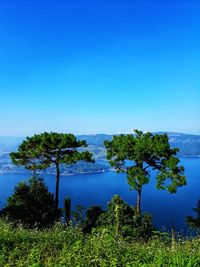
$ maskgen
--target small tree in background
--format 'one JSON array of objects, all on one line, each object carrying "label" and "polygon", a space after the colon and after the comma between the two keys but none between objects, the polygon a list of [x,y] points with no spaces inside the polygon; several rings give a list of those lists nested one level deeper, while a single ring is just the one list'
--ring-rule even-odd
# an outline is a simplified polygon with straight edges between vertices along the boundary
[{"label": "small tree in background", "polygon": [[200,234],[200,199],[197,204],[197,207],[192,209],[197,213],[197,216],[196,217],[188,216],[186,217],[186,221],[189,226],[190,227],[195,230],[197,230]]},{"label": "small tree in background", "polygon": [[108,203],[107,210],[100,215],[97,221],[97,226],[105,226],[113,230],[116,238],[118,238],[120,235],[125,237],[134,238],[147,238],[153,235],[155,228],[152,222],[152,217],[150,214],[146,213],[138,215],[136,209],[125,202],[123,200],[119,195],[114,195],[112,199]]},{"label": "small tree in background", "polygon": [[66,199],[65,197],[64,204],[65,217],[65,221],[67,225],[69,225],[71,216],[71,200],[68,196]]},{"label": "small tree in background", "polygon": [[[108,203],[106,212],[103,213],[100,217],[98,221],[99,226],[100,225],[104,225],[113,226],[117,224],[118,222],[118,228],[120,228],[120,226],[131,224],[133,223],[133,218],[135,214],[135,212],[134,208],[130,206],[125,202],[123,200],[119,195],[114,195],[110,201]],[[119,212],[120,214],[116,214]]]},{"label": "small tree in background", "polygon": [[41,178],[33,177],[27,182],[22,182],[18,184],[15,188],[13,195],[8,198],[7,202],[7,206],[1,211],[1,215],[5,216],[10,220],[16,223],[21,223],[29,228],[38,227],[42,228],[48,226],[52,225],[57,218],[55,215],[55,203],[53,194],[48,191],[48,189]]},{"label": "small tree in background", "polygon": [[31,137],[27,137],[25,141],[19,146],[18,151],[10,154],[13,163],[19,166],[21,165],[30,170],[44,170],[52,165],[56,166],[56,179],[55,202],[55,211],[58,211],[59,192],[60,170],[60,163],[69,164],[75,163],[78,161],[84,161],[93,162],[92,154],[87,151],[79,152],[77,148],[86,147],[87,145],[86,141],[82,140],[77,140],[73,134],[67,134],[51,132],[50,133],[44,132],[44,133]]},{"label": "small tree in background", "polygon": [[97,227],[97,222],[100,215],[104,212],[101,207],[102,206],[92,206],[88,208],[85,215],[85,219],[83,228],[83,232],[87,233],[91,232],[92,228]]},{"label": "small tree in background", "polygon": [[76,208],[76,210],[74,211],[72,211],[72,223],[77,226],[81,228],[85,227],[84,226],[85,212],[86,208],[85,207],[81,205],[77,205]]},{"label": "small tree in background", "polygon": [[[150,176],[150,170],[156,170],[157,188],[160,189],[167,189],[171,193],[176,193],[178,187],[186,184],[186,179],[183,174],[184,168],[178,165],[180,161],[176,156],[178,149],[170,147],[167,134],[156,134],[154,135],[148,132],[144,133],[138,130],[135,130],[135,135],[130,134],[126,135],[113,136],[112,141],[105,141],[105,145],[107,150],[107,158],[112,166],[119,172],[126,172],[128,180],[131,190],[137,190],[137,211],[139,215],[141,211],[141,194],[143,185],[148,184]],[[165,183],[168,178],[171,182],[169,183]]]}]

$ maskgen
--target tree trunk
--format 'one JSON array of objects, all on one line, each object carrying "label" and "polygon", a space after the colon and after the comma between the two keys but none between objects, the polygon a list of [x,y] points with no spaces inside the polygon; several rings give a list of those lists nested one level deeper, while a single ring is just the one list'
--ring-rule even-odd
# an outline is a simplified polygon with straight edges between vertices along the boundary
[{"label": "tree trunk", "polygon": [[65,213],[65,217],[66,225],[69,225],[70,223],[71,208],[71,200],[68,196],[66,199],[65,197],[64,203]]},{"label": "tree trunk", "polygon": [[115,234],[115,238],[117,239],[119,238],[120,230],[121,223],[120,220],[121,215],[120,212],[121,214],[121,209],[119,204],[116,204],[115,211],[115,217],[116,225]]},{"label": "tree trunk", "polygon": [[58,210],[59,198],[59,188],[60,172],[59,165],[60,164],[56,163],[56,186],[55,201],[55,209],[56,215],[58,214]]},{"label": "tree trunk", "polygon": [[137,202],[137,206],[136,210],[138,215],[140,215],[141,211],[141,193],[142,189],[140,189],[142,188],[138,189],[137,193],[138,191]]}]

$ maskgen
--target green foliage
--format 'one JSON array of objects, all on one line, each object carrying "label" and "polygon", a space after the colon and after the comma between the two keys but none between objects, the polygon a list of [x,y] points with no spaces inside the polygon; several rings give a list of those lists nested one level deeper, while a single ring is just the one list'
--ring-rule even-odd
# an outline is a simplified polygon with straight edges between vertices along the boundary
[{"label": "green foliage", "polygon": [[71,200],[68,196],[66,199],[65,197],[64,204],[65,218],[66,224],[69,224],[70,223],[71,209]]},{"label": "green foliage", "polygon": [[48,189],[41,178],[33,177],[27,182],[22,182],[18,184],[15,188],[13,195],[8,198],[7,202],[7,206],[1,211],[1,215],[16,223],[21,223],[26,226],[31,228],[36,227],[46,227],[51,225],[56,220],[55,213],[55,203],[53,195],[48,190]]},{"label": "green foliage", "polygon": [[97,222],[99,218],[100,215],[104,212],[100,206],[92,206],[88,208],[85,215],[85,219],[84,223],[83,232],[87,233],[91,232],[92,228],[97,227]]},{"label": "green foliage", "polygon": [[188,225],[192,228],[196,230],[200,233],[200,199],[197,204],[197,207],[193,209],[197,214],[197,216],[195,217],[190,216],[186,217],[186,221]]},{"label": "green foliage", "polygon": [[45,169],[51,165],[52,163],[57,164],[64,163],[68,164],[75,163],[79,160],[85,160],[91,161],[91,154],[86,151],[80,152],[76,150],[80,147],[86,147],[87,143],[83,140],[77,140],[73,134],[67,134],[51,132],[44,132],[44,133],[32,136],[33,137],[27,137],[18,148],[18,152],[14,152],[10,153],[11,158],[14,164],[18,165],[22,165],[26,168],[32,170]]},{"label": "green foliage", "polygon": [[76,210],[74,211],[72,211],[72,221],[73,225],[77,225],[75,226],[82,228],[84,227],[84,219],[85,215],[84,217],[85,210],[86,208],[81,205],[77,205],[76,208]]},{"label": "green foliage", "polygon": [[58,210],[59,187],[60,171],[60,163],[69,164],[75,163],[79,161],[93,161],[91,152],[85,151],[81,152],[77,149],[88,146],[85,140],[77,140],[73,134],[69,134],[50,132],[51,133],[45,132],[44,133],[28,137],[22,143],[19,147],[17,152],[10,153],[10,156],[14,164],[19,166],[23,165],[26,169],[33,170],[43,170],[52,165],[56,166],[56,192],[55,196],[56,208],[56,213]]},{"label": "green foliage", "polygon": [[[138,197],[137,208],[140,213],[140,204],[142,185],[148,184],[150,176],[150,170],[156,170],[157,186],[158,189],[167,189],[171,193],[175,193],[178,187],[186,184],[186,179],[183,174],[184,168],[178,165],[180,160],[175,156],[179,149],[170,147],[167,134],[156,134],[154,135],[148,132],[144,133],[135,129],[135,135],[130,134],[126,135],[113,136],[112,141],[105,141],[105,145],[107,150],[107,158],[112,166],[119,172],[126,172],[129,185],[132,190],[136,190],[138,193]],[[170,183],[166,181],[170,179]]]},{"label": "green foliage", "polygon": [[108,267],[112,266],[119,267],[123,266],[128,267],[134,266],[137,267],[167,267],[171,266],[184,267],[196,267],[200,266],[200,239],[198,238],[177,241],[176,248],[172,250],[170,242],[158,238],[147,241],[129,240],[120,237],[117,241],[114,235],[107,228],[99,229],[95,229],[91,234],[83,235],[79,228],[70,226],[69,227],[59,224],[48,230],[38,231],[40,230],[28,230],[21,228],[13,228],[10,224],[0,221],[0,266],[4,267],[17,266],[25,267],[29,266],[33,267],[75,267],[79,266],[86,267]]},{"label": "green foliage", "polygon": [[120,222],[122,226],[130,224],[132,224],[132,219],[135,213],[134,208],[130,206],[125,202],[123,201],[119,195],[115,195],[108,203],[106,212],[102,213],[98,220],[98,225],[104,225],[111,226],[115,225],[116,221],[116,207],[117,205],[120,206],[121,211],[120,214]]},{"label": "green foliage", "polygon": [[114,230],[116,236],[120,235],[127,238],[148,238],[154,234],[155,228],[152,223],[152,219],[151,215],[146,213],[144,214],[138,214],[135,208],[130,206],[125,202],[124,202],[119,195],[115,195],[108,204],[107,211],[101,214],[97,222],[98,226],[103,226]]}]

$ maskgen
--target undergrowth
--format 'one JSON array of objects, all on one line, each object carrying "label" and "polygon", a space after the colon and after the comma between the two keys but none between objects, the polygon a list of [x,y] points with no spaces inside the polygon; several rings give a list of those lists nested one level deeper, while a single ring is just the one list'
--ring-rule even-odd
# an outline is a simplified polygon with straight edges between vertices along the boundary
[{"label": "undergrowth", "polygon": [[46,230],[29,230],[25,229],[20,226],[14,228],[12,225],[1,220],[0,223],[0,266],[9,267],[15,266],[44,267],[68,267],[79,266],[88,267],[92,266],[113,267],[123,266],[128,267],[168,267],[172,266],[183,267],[200,267],[200,237],[195,237],[188,239],[181,239],[172,244],[171,240],[166,237],[160,237],[156,236],[148,240],[132,240],[119,237],[116,239],[112,232],[106,228],[95,229],[91,234],[84,235],[79,228],[72,226],[67,227],[58,223],[53,228]]}]

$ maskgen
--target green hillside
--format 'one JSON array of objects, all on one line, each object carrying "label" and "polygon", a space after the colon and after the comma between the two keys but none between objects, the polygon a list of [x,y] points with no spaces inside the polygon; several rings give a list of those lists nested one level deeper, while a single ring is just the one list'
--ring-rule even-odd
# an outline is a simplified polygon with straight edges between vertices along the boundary
[{"label": "green hillside", "polygon": [[85,235],[76,227],[65,227],[64,225],[58,224],[53,228],[49,230],[26,230],[20,227],[14,228],[8,224],[0,220],[0,266],[5,267],[28,267],[87,267],[123,267],[167,267],[171,266],[182,267],[196,267],[200,266],[200,238],[195,238],[186,240],[182,239],[172,242],[170,238],[166,236],[161,238],[154,238],[148,241],[128,240],[120,238],[116,240],[111,232],[105,228],[93,231],[91,234]]}]

